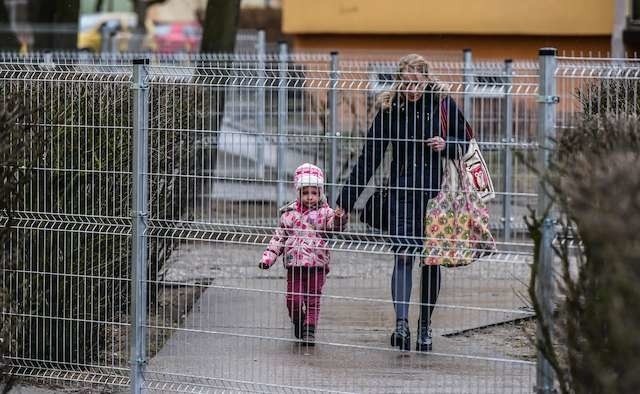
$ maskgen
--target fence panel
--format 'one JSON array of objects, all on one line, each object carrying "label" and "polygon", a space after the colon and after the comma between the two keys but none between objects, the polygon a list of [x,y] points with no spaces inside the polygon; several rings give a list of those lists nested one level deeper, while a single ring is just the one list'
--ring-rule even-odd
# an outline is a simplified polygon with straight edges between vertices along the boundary
[{"label": "fence panel", "polygon": [[[150,209],[149,237],[173,241],[179,245],[166,267],[149,287],[180,289],[181,298],[171,300],[173,313],[191,310],[177,327],[164,327],[150,321],[150,330],[164,330],[171,339],[150,362],[145,376],[150,390],[207,391],[206,386],[240,391],[429,392],[499,392],[530,391],[534,383],[534,354],[526,354],[517,344],[505,344],[506,338],[518,333],[531,315],[520,295],[526,291],[530,245],[521,230],[510,242],[499,242],[500,252],[469,267],[442,271],[442,288],[433,319],[435,350],[431,354],[403,353],[388,347],[389,337],[395,321],[389,293],[393,256],[391,239],[360,223],[354,213],[346,231],[332,236],[326,243],[332,254],[331,271],[322,298],[322,310],[314,348],[301,347],[294,338],[285,303],[285,270],[278,264],[269,271],[258,271],[257,264],[278,222],[280,202],[294,199],[293,171],[299,163],[310,162],[327,169],[335,159],[336,185],[326,183],[326,190],[341,189],[360,152],[373,117],[376,94],[389,87],[396,75],[392,62],[341,62],[333,72],[330,57],[304,58],[289,55],[285,62],[267,59],[262,70],[260,62],[196,67],[187,78],[179,67],[160,65],[150,67],[150,84],[170,84],[182,103],[170,113],[198,113],[210,119],[172,124],[172,130],[150,129],[150,133],[178,133],[193,137],[197,164],[180,174],[150,165],[150,183],[177,177],[190,184],[178,198],[182,207],[179,217],[161,220],[156,209]],[[499,152],[505,146],[526,152],[535,148],[537,75],[534,68],[516,65],[512,82],[477,83],[471,102],[479,109],[473,122],[483,149]],[[519,166],[514,159],[514,190],[509,193],[515,210],[523,214],[527,204],[535,204],[535,179],[524,166]],[[433,63],[431,73],[456,102],[463,103],[462,64]],[[501,112],[505,94],[512,98],[515,141],[503,142]],[[420,304],[420,279],[416,268],[409,319],[414,342]],[[501,174],[501,155],[489,153],[488,161],[493,174]],[[502,214],[502,198],[497,198],[491,208],[494,215]],[[337,158],[329,155],[334,138],[337,142]],[[330,97],[333,92],[337,97],[333,114]],[[187,160],[184,155],[172,157],[178,162]],[[499,196],[505,195],[501,184],[497,182]],[[152,107],[151,118],[162,116]],[[501,224],[497,220],[493,230],[499,233]],[[486,101],[498,96],[487,109]],[[219,110],[224,96],[224,114]]]},{"label": "fence panel", "polygon": [[[466,111],[465,102],[473,106],[471,124],[492,173],[498,195],[489,205],[498,252],[464,268],[442,270],[441,289],[432,321],[434,352],[401,352],[388,345],[395,320],[389,285],[394,265],[393,239],[359,222],[358,213],[372,187],[356,203],[347,229],[328,238],[325,248],[331,251],[331,270],[323,293],[315,347],[302,347],[294,340],[285,302],[285,271],[279,263],[266,272],[256,266],[278,223],[280,203],[294,198],[293,170],[304,161],[331,170],[326,185],[332,199],[340,191],[357,160],[376,112],[376,96],[393,85],[398,64],[386,59],[357,60],[330,56],[290,54],[162,57],[148,65],[149,104],[147,241],[148,247],[146,350],[145,388],[161,392],[259,391],[276,392],[529,392],[534,384],[535,362],[522,330],[531,327],[525,294],[531,256],[530,243],[519,220],[536,201],[536,176],[515,156],[536,151],[537,67],[532,64],[514,62],[508,74],[503,63],[475,63],[469,88],[463,61],[431,61],[429,75],[437,80],[441,89]],[[47,136],[45,155],[36,158],[31,180],[17,209],[9,256],[21,265],[3,271],[4,283],[11,283],[11,293],[26,300],[47,300],[46,304],[10,313],[30,326],[30,331],[16,331],[13,357],[18,374],[109,384],[129,385],[130,300],[132,92],[131,56],[125,55],[111,59],[6,58],[2,64],[3,92],[19,95],[34,113],[32,123]],[[421,272],[415,259],[409,321],[414,348],[420,305]],[[373,183],[395,177],[387,151]],[[405,183],[394,190],[404,193],[424,188]],[[505,211],[515,218],[505,232]],[[403,144],[404,138],[390,136],[388,141]],[[66,339],[47,341],[48,336]]]},{"label": "fence panel", "polygon": [[[21,180],[17,194],[21,197],[14,203],[11,235],[3,247],[3,288],[6,294],[3,317],[11,318],[10,357],[18,375],[43,376],[56,380],[119,385],[128,385],[127,340],[127,317],[129,312],[130,186],[130,70],[95,66],[91,72],[78,72],[75,66],[67,64],[53,65],[27,61],[20,64],[0,63],[2,99],[22,109],[17,123],[33,130],[34,138],[28,141],[23,160],[25,168],[16,176]],[[27,136],[16,132],[9,140],[19,141]]]}]

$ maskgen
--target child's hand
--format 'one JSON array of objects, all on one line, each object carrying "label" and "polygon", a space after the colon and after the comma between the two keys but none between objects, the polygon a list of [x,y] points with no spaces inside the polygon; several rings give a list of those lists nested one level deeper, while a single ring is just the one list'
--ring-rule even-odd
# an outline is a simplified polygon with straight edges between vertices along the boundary
[{"label": "child's hand", "polygon": [[263,262],[259,262],[258,267],[261,269],[266,270],[270,268],[271,267],[267,264]]}]

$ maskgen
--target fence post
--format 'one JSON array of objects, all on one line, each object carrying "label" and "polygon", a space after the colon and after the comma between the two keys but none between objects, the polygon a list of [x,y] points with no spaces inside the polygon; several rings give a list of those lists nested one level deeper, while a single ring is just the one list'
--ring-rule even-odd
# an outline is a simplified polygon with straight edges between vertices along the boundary
[{"label": "fence post", "polygon": [[504,131],[503,148],[503,183],[504,187],[503,202],[503,210],[502,217],[504,228],[504,242],[509,242],[511,238],[511,225],[513,220],[512,213],[512,204],[513,178],[513,158],[512,143],[514,142],[513,133],[513,99],[511,94],[512,72],[512,59],[505,60],[504,79],[503,114],[502,119],[503,123],[502,127]]},{"label": "fence post", "polygon": [[337,139],[339,136],[337,123],[338,119],[337,110],[337,96],[338,66],[338,52],[331,52],[330,71],[331,88],[328,93],[329,126],[328,135],[324,136],[329,138],[330,145],[328,154],[329,158],[325,161],[328,166],[327,170],[329,183],[328,194],[328,201],[332,205],[337,195],[337,176],[336,172],[338,151],[337,146]]},{"label": "fence post", "polygon": [[264,159],[266,123],[265,103],[266,91],[265,93],[266,75],[265,63],[266,57],[266,35],[264,30],[259,30],[258,33],[256,47],[258,61],[257,66],[258,83],[257,90],[257,107],[256,162],[256,179],[264,179],[265,173],[265,163]]},{"label": "fence post", "polygon": [[276,194],[277,206],[280,207],[284,205],[286,192],[285,185],[286,179],[285,156],[288,113],[287,81],[288,67],[288,51],[286,42],[279,42],[279,76],[278,99],[278,124],[277,147],[277,189]]},{"label": "fence post", "polygon": [[147,361],[145,351],[147,316],[147,240],[145,234],[147,217],[148,187],[148,120],[149,88],[147,82],[147,67],[150,59],[134,59],[133,64],[133,115],[132,124],[133,128],[132,149],[132,230],[131,257],[131,334],[130,353],[131,375],[131,393],[141,393],[144,381],[143,373]]},{"label": "fence post", "polygon": [[111,33],[110,29],[107,24],[103,24],[99,29],[101,39],[100,44],[100,54],[104,54],[110,51],[111,49]]},{"label": "fence post", "polygon": [[465,119],[470,123],[473,115],[472,100],[471,94],[474,79],[473,70],[472,51],[468,48],[463,50],[463,85],[464,89],[463,106],[463,114]]},{"label": "fence post", "polygon": [[[555,83],[556,57],[556,48],[542,48],[539,52],[539,63],[540,69],[539,90],[538,139],[539,143],[538,164],[541,174],[548,168],[555,131],[555,106],[558,102]],[[536,291],[536,296],[540,302],[543,318],[551,328],[554,304],[554,283],[552,242],[554,235],[553,221],[550,210],[544,219],[539,254],[539,273]],[[554,384],[555,378],[553,370],[549,362],[539,350],[537,360],[537,370],[536,393],[554,393]],[[550,198],[540,182],[538,193],[538,204],[537,208],[539,214],[546,212],[551,202]],[[541,334],[540,318],[538,320],[538,327],[537,334],[539,339]]]}]

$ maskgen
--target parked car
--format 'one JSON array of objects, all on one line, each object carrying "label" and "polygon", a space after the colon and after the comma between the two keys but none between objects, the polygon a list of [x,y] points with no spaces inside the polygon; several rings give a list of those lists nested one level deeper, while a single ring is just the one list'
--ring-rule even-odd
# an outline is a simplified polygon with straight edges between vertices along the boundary
[{"label": "parked car", "polygon": [[130,32],[134,30],[137,23],[137,15],[134,13],[118,12],[120,13],[101,13],[81,15],[80,20],[78,38],[77,43],[78,49],[94,52],[100,52],[102,48],[103,29],[107,31],[107,35]]},{"label": "parked car", "polygon": [[[93,52],[101,52],[103,48],[102,40],[105,35],[114,41],[106,45],[104,49],[123,52],[131,50],[132,41],[135,37],[135,30],[138,19],[136,14],[132,12],[110,12],[108,13],[101,13],[81,15],[80,19],[77,45],[78,49]],[[135,49],[154,49],[150,38],[141,37],[142,43]]]},{"label": "parked car", "polygon": [[195,22],[178,22],[155,24],[153,30],[153,38],[156,50],[162,53],[174,53],[178,52],[189,53],[193,53],[199,51],[202,34],[202,30],[200,24]]}]

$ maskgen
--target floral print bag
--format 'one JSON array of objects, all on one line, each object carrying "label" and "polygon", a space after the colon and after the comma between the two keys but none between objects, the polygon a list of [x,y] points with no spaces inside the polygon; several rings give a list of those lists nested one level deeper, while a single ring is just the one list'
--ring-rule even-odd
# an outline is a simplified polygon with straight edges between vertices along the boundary
[{"label": "floral print bag", "polygon": [[443,179],[441,190],[436,197],[428,202],[425,218],[425,238],[422,264],[429,265],[441,265],[447,267],[456,267],[468,265],[480,257],[496,251],[495,241],[489,230],[489,213],[485,203],[481,199],[478,191],[473,188],[459,161],[455,161],[453,165],[445,165],[445,172],[453,170],[457,172],[458,187],[453,191],[448,180],[452,177],[445,173]]}]

